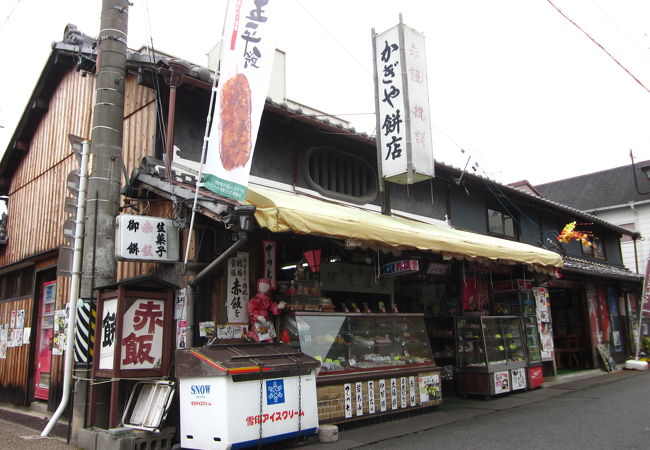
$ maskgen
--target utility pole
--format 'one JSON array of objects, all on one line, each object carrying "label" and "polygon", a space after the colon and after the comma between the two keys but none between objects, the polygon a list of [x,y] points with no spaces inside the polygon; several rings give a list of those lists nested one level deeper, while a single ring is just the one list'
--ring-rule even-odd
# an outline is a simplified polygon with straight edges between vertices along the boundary
[{"label": "utility pole", "polygon": [[[115,257],[115,218],[119,214],[123,124],[127,50],[128,0],[102,0],[102,4],[95,85],[95,99],[91,137],[91,157],[86,212],[86,218],[82,273],[80,287],[80,297],[86,299],[95,298],[94,287],[116,282],[117,263]],[[72,421],[72,442],[76,442],[79,430],[86,427],[85,421],[88,404],[88,382],[79,380],[76,384]],[[90,379],[91,371],[90,366],[74,370],[80,379]]]}]

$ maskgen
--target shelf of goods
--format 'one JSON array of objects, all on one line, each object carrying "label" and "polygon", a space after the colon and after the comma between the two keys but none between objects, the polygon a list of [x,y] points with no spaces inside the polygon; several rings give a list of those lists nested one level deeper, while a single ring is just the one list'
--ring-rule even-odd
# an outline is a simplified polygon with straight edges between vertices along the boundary
[{"label": "shelf of goods", "polygon": [[336,313],[295,311],[284,316],[281,326],[281,334],[289,344],[322,362],[316,380],[318,392],[319,420],[323,422],[342,422],[371,416],[401,412],[405,410],[439,405],[441,398],[440,371],[433,358],[422,314],[362,313]]}]

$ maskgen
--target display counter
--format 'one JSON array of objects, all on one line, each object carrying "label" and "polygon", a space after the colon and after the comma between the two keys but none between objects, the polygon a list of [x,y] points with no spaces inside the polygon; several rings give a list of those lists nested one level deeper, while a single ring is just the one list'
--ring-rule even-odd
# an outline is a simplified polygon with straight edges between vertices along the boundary
[{"label": "display counter", "polygon": [[408,409],[435,406],[441,402],[440,371],[433,358],[422,314],[362,313],[333,313],[296,311],[283,317],[280,334],[284,341],[322,362],[316,380],[318,390],[319,416],[320,422],[338,422],[366,417],[370,415],[395,413]]},{"label": "display counter", "polygon": [[457,392],[461,395],[477,395],[490,396],[527,388],[527,378],[526,369],[527,363],[525,345],[522,335],[522,325],[520,317],[510,316],[482,316],[456,318],[457,366]]}]

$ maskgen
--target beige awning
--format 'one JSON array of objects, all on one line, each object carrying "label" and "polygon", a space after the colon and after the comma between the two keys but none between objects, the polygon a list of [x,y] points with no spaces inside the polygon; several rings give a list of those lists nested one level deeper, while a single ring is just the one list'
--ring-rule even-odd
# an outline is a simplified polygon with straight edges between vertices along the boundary
[{"label": "beige awning", "polygon": [[370,245],[431,251],[452,257],[513,263],[522,263],[549,268],[562,266],[562,259],[559,254],[527,244],[438,226],[407,219],[390,216],[303,196],[256,187],[249,187],[246,202],[257,207],[255,217],[259,225],[273,232],[293,232],[298,234],[315,235],[358,240]]}]

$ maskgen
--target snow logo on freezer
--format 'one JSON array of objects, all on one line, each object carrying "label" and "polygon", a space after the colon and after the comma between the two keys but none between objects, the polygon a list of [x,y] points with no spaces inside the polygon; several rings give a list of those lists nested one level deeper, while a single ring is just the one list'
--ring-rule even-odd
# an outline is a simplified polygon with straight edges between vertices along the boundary
[{"label": "snow logo on freezer", "polygon": [[280,379],[281,380],[266,380],[266,390],[267,404],[270,405],[284,403],[285,401],[284,380]]}]

